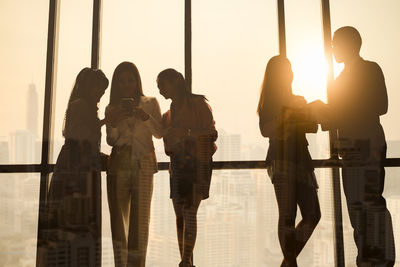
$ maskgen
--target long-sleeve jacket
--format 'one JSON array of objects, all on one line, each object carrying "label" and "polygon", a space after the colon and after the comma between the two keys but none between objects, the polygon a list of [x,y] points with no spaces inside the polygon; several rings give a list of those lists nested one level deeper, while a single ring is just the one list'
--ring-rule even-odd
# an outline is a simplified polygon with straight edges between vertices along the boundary
[{"label": "long-sleeve jacket", "polygon": [[351,64],[345,67],[342,73],[336,79],[329,93],[330,97],[330,101],[329,105],[332,111],[333,117],[329,127],[338,129],[338,134],[340,139],[361,140],[359,139],[369,140],[375,146],[382,146],[385,142],[385,137],[383,129],[380,123],[380,116],[386,113],[388,108],[388,100],[386,87],[383,72],[377,63],[364,60],[361,57]]}]

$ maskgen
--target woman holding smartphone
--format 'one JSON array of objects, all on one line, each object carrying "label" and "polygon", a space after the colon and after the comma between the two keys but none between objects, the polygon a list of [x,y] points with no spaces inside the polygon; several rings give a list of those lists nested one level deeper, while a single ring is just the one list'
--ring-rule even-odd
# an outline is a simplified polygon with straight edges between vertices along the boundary
[{"label": "woman holding smartphone", "polygon": [[139,72],[136,66],[130,62],[122,62],[115,69],[112,80],[110,96],[110,102],[106,109],[106,120],[107,142],[112,148],[107,175],[107,189],[110,214],[115,266],[130,266],[145,267],[150,217],[150,211],[153,186],[153,176],[157,171],[157,164],[152,137],[162,138],[161,111],[156,98],[144,96]]},{"label": "woman holding smartphone", "polygon": [[[258,106],[259,124],[262,135],[269,138],[269,147],[267,157],[267,169],[274,187],[279,211],[278,234],[280,243],[284,258],[281,266],[297,266],[296,259],[310,237],[319,221],[321,216],[317,192],[317,184],[311,157],[308,150],[308,143],[305,136],[307,132],[316,132],[318,128],[316,123],[309,116],[309,107],[303,97],[293,95],[291,86],[293,78],[290,61],[281,55],[271,58],[267,65],[263,82]],[[300,208],[302,219],[295,227],[297,204]]]},{"label": "woman holding smartphone", "polygon": [[176,216],[177,234],[181,260],[179,267],[190,267],[193,265],[192,256],[195,244],[197,232],[197,211],[201,201],[209,197],[209,193],[212,171],[212,156],[216,150],[215,142],[217,138],[217,133],[211,109],[204,96],[192,94],[187,87],[184,78],[182,74],[173,69],[166,69],[159,74],[157,78],[157,82],[160,93],[167,99],[172,99],[170,110],[163,115],[163,126],[166,131],[164,138],[165,152],[171,158],[170,167],[170,196],[172,200]]}]

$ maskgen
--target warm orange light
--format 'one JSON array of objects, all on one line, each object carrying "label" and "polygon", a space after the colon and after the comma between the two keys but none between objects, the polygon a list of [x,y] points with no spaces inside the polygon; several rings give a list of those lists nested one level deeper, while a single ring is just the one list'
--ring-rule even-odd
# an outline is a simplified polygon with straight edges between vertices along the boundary
[{"label": "warm orange light", "polygon": [[295,53],[289,55],[289,59],[291,62],[294,75],[293,88],[293,93],[304,96],[308,102],[310,102],[319,99],[326,102],[326,96],[327,64],[324,55],[323,47],[316,44],[305,47],[297,47]]}]

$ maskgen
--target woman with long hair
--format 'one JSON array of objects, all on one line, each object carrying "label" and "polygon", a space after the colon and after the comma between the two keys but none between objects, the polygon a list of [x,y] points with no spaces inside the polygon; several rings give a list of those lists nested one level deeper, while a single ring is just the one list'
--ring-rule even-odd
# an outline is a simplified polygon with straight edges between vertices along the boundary
[{"label": "woman with long hair", "polygon": [[217,134],[211,108],[207,103],[205,96],[192,94],[187,87],[185,80],[182,74],[173,69],[167,69],[158,74],[157,81],[158,86],[161,95],[168,99],[172,100],[170,108],[163,116],[163,126],[166,132],[164,138],[165,152],[170,158],[170,196],[172,200],[176,216],[177,234],[181,260],[179,267],[190,267],[193,265],[192,258],[193,250],[195,245],[197,230],[197,213],[201,200],[208,198],[212,172],[212,156],[216,150],[215,142],[217,138]]},{"label": "woman with long hair", "polygon": [[58,157],[50,184],[47,206],[48,215],[47,248],[46,266],[57,266],[62,259],[67,266],[101,266],[101,160],[100,147],[101,133],[100,129],[102,124],[98,117],[98,104],[108,85],[108,80],[102,71],[89,68],[85,68],[78,74],[69,100],[64,122],[63,131],[65,142]]},{"label": "woman with long hair", "polygon": [[[290,61],[282,56],[275,56],[269,60],[266,68],[257,111],[259,116],[259,125],[262,135],[269,138],[269,147],[267,157],[267,170],[274,187],[279,211],[278,236],[284,259],[281,266],[297,266],[296,259],[313,232],[320,219],[320,208],[317,193],[318,186],[315,177],[311,157],[308,150],[308,143],[305,136],[306,132],[317,132],[318,126],[311,117],[308,106],[303,97],[293,95],[291,86],[293,78]],[[297,207],[298,204],[303,219],[295,226]]]},{"label": "woman with long hair", "polygon": [[130,62],[122,62],[115,69],[112,80],[110,96],[110,102],[106,109],[106,120],[107,142],[112,148],[107,175],[107,189],[110,214],[115,266],[130,266],[145,267],[150,218],[150,212],[153,187],[153,176],[157,171],[157,164],[152,137],[161,138],[162,134],[160,107],[156,98],[144,96],[139,72],[136,66]]}]

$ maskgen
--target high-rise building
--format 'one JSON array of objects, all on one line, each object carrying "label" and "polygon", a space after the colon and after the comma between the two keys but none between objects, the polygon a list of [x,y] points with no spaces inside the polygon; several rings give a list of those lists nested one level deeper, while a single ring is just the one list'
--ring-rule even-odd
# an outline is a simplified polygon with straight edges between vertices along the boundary
[{"label": "high-rise building", "polygon": [[8,164],[9,162],[10,157],[9,148],[9,142],[5,141],[0,141],[0,164]]},{"label": "high-rise building", "polygon": [[36,139],[34,135],[31,131],[25,130],[18,130],[11,134],[11,162],[20,164],[24,162],[24,164],[37,162],[35,157],[36,155],[35,151],[36,145]]},{"label": "high-rise building", "polygon": [[31,83],[28,87],[27,100],[27,110],[26,125],[26,129],[30,132],[36,137],[38,136],[38,96],[35,84]]},{"label": "high-rise building", "polygon": [[221,161],[236,160],[240,160],[242,159],[241,142],[241,135],[237,134],[229,134],[225,131],[221,129],[217,131],[219,132],[218,139],[217,138],[216,144],[218,148],[214,156],[214,160]]}]

